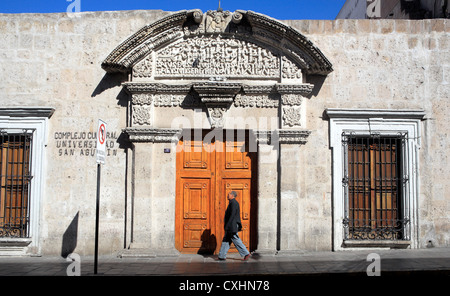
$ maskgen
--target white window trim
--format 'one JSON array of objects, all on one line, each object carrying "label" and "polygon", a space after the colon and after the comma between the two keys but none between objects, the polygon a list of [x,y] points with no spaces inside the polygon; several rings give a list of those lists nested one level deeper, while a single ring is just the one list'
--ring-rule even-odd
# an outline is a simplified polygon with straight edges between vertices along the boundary
[{"label": "white window trim", "polygon": [[32,161],[31,172],[32,176],[30,190],[30,219],[29,238],[25,239],[5,238],[0,239],[0,249],[1,255],[24,255],[28,253],[38,255],[41,253],[40,244],[40,223],[44,190],[45,170],[45,147],[47,146],[48,126],[48,120],[52,115],[55,109],[46,107],[0,107],[0,129],[5,130],[10,133],[26,130],[33,130],[31,163]]},{"label": "white window trim", "polygon": [[[331,108],[324,110],[329,117],[330,145],[332,152],[332,165],[333,176],[332,180],[333,224],[333,250],[341,250],[360,247],[403,247],[418,248],[418,212],[419,180],[418,176],[419,168],[419,161],[418,152],[421,146],[420,135],[420,131],[421,127],[420,122],[424,117],[426,113],[422,110],[399,110],[377,109],[352,109]],[[345,244],[344,239],[343,223],[344,215],[344,193],[342,180],[343,178],[343,158],[342,133],[346,131],[354,131],[358,133],[372,133],[376,132],[382,135],[393,135],[399,132],[408,132],[408,142],[409,196],[410,214],[410,221],[409,226],[410,240],[406,242],[382,242],[373,243],[364,241],[353,244]]]}]

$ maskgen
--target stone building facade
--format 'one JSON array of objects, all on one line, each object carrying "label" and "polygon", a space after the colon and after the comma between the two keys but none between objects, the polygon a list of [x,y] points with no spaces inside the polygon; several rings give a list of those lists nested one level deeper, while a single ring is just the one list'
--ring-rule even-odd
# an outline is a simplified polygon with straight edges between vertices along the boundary
[{"label": "stone building facade", "polygon": [[299,20],[279,21],[253,11],[148,11],[98,12],[93,13],[0,15],[0,57],[1,73],[0,125],[2,141],[2,199],[0,203],[0,253],[5,254],[92,254],[94,250],[96,189],[96,143],[98,118],[106,122],[106,163],[102,165],[99,250],[100,254],[135,252],[173,253],[216,252],[223,233],[222,219],[226,204],[225,196],[231,190],[237,190],[244,230],[239,234],[252,251],[272,253],[305,250],[354,250],[360,248],[420,248],[450,245],[447,134],[450,56],[449,20]]}]

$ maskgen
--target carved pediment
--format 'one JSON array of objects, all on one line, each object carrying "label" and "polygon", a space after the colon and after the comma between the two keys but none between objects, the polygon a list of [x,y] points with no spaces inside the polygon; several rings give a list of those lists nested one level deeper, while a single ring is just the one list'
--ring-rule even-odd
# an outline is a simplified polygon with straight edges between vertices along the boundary
[{"label": "carved pediment", "polygon": [[[210,11],[203,13],[199,10],[176,12],[154,23],[144,27],[121,44],[102,62],[102,67],[109,72],[121,71],[126,72],[133,72],[134,77],[138,78],[179,77],[183,75],[201,77],[226,76],[235,77],[241,77],[245,75],[263,77],[270,79],[301,79],[301,73],[326,75],[332,71],[331,64],[316,46],[299,32],[291,27],[264,15],[248,11],[239,10],[233,13],[226,11]],[[234,59],[231,67],[225,59]],[[171,63],[175,68],[167,68],[167,63]]]}]

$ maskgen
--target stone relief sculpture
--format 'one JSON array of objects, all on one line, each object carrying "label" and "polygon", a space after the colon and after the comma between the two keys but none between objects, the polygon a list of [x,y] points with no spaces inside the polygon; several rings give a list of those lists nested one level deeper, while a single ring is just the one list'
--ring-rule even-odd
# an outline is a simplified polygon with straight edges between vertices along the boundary
[{"label": "stone relief sculpture", "polygon": [[150,113],[150,107],[146,106],[133,106],[132,110],[132,114],[133,122],[134,123],[138,125],[151,125],[151,120],[150,122],[151,117]]},{"label": "stone relief sculpture", "polygon": [[[293,129],[302,127],[302,115],[303,101],[312,91],[313,85],[304,82],[306,75],[326,75],[332,71],[332,65],[321,52],[301,33],[282,23],[266,16],[249,11],[238,10],[234,12],[220,10],[203,12],[198,10],[176,12],[154,23],[144,27],[119,45],[103,62],[102,67],[109,72],[130,72],[133,80],[123,85],[131,95],[131,126],[156,129],[152,125],[153,112],[159,112],[160,108],[203,108],[206,112],[212,128],[222,127],[229,108],[279,108],[280,129]],[[284,133],[290,140],[285,143],[293,143],[297,138],[294,133]],[[133,138],[145,139],[136,134],[139,131],[133,128]],[[300,139],[304,140],[308,133],[303,133]]]},{"label": "stone relief sculpture", "polygon": [[[218,36],[214,38],[206,38],[196,37],[179,42],[156,53],[155,77],[190,78],[222,76],[237,78],[258,78],[267,79],[272,78],[277,80],[280,76],[280,59],[269,51],[259,47],[256,45],[245,41],[233,39],[223,39]],[[297,69],[290,71],[295,72],[300,71]],[[135,70],[140,71],[142,67]]]}]

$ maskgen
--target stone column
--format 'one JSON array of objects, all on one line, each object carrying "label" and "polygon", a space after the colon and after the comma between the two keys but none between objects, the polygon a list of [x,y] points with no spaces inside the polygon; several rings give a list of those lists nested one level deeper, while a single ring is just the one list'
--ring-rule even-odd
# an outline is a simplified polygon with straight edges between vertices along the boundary
[{"label": "stone column", "polygon": [[279,169],[278,175],[280,179],[279,192],[279,252],[299,250],[301,245],[301,234],[303,230],[298,226],[301,224],[300,217],[301,198],[302,184],[302,160],[300,151],[302,145],[306,143],[306,139],[309,135],[311,131],[303,130],[278,130],[278,137],[280,150]]},{"label": "stone column", "polygon": [[277,172],[278,150],[273,147],[270,143],[270,131],[265,131],[263,132],[257,132],[258,150],[258,202],[257,200],[258,214],[257,229],[258,243],[256,252],[261,254],[262,253],[273,254],[276,252],[277,236],[277,188],[278,176]]},{"label": "stone column", "polygon": [[181,129],[170,129],[148,128],[139,127],[137,128],[127,128],[126,131],[135,146],[134,153],[134,179],[132,180],[134,187],[132,224],[133,234],[132,232],[133,241],[130,248],[143,249],[152,249],[154,252],[171,250],[175,253],[175,209],[176,173],[176,144],[181,133]]},{"label": "stone column", "polygon": [[134,196],[132,196],[132,214],[131,212],[132,229],[131,238],[132,236],[131,248],[149,248],[151,240],[151,226],[152,208],[151,204],[152,190],[152,183],[149,181],[152,180],[152,171],[149,163],[152,159],[153,149],[153,143],[144,142],[135,143],[134,156],[134,178],[132,181],[134,188]]}]

